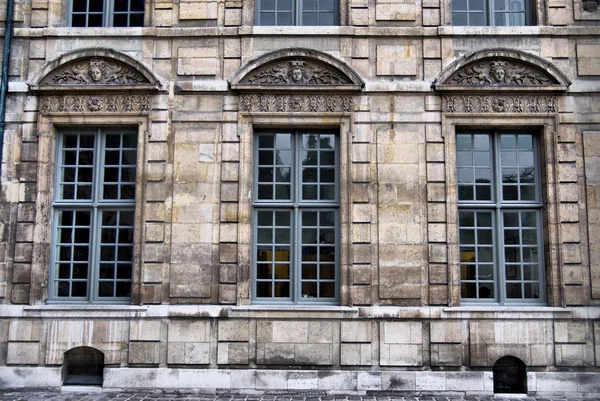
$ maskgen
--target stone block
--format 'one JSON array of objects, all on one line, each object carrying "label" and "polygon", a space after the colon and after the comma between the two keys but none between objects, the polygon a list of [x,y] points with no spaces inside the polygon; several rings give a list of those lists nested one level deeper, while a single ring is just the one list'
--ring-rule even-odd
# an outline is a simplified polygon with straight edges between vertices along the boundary
[{"label": "stone block", "polygon": [[369,12],[368,8],[350,8],[350,25],[355,26],[369,26]]},{"label": "stone block", "polygon": [[295,344],[294,354],[295,353],[294,363],[301,365],[333,365],[332,345],[328,344],[313,344],[309,343],[307,344]]},{"label": "stone block", "polygon": [[352,58],[368,59],[370,55],[369,39],[356,38],[352,40]]},{"label": "stone block", "polygon": [[6,363],[9,365],[37,365],[39,362],[39,342],[9,342],[7,348]]},{"label": "stone block", "polygon": [[376,72],[378,76],[392,75],[405,76],[413,76],[417,75],[417,60],[418,58],[416,45],[378,45],[376,63],[377,68]]},{"label": "stone block", "polygon": [[429,280],[430,284],[447,284],[448,280],[447,265],[443,264],[429,264]]},{"label": "stone block", "polygon": [[350,343],[367,343],[371,342],[371,323],[367,321],[342,321],[340,331],[341,338],[341,342]]},{"label": "stone block", "polygon": [[216,47],[182,47],[178,49],[177,72],[178,75],[196,75],[213,76],[217,74],[218,70],[218,56]]},{"label": "stone block", "polygon": [[308,343],[333,343],[334,322],[329,322],[309,321],[308,324]]},{"label": "stone block", "polygon": [[147,342],[129,341],[129,358],[128,360],[130,364],[158,364],[159,360],[159,354],[160,342]]},{"label": "stone block", "polygon": [[446,242],[446,224],[442,223],[428,223],[428,238],[430,243],[442,242]]},{"label": "stone block", "polygon": [[259,390],[274,390],[278,389],[287,390],[288,378],[288,371],[261,370],[256,370],[256,389]]},{"label": "stone block", "polygon": [[427,178],[428,182],[445,182],[445,163],[436,163],[428,162],[427,165]]},{"label": "stone block", "polygon": [[382,390],[384,391],[388,390],[393,391],[413,391],[416,387],[416,372],[394,372],[382,371]]},{"label": "stone block", "polygon": [[424,8],[423,11],[423,26],[437,26],[441,25],[440,20],[440,9],[438,8]]},{"label": "stone block", "polygon": [[13,342],[36,342],[40,341],[40,337],[41,321],[15,320],[10,321],[8,338],[8,341]]},{"label": "stone block", "polygon": [[238,222],[238,211],[239,205],[236,203],[221,203],[220,208],[220,222]]},{"label": "stone block", "polygon": [[210,343],[206,342],[169,342],[167,349],[167,363],[174,364],[207,364],[210,362],[209,357]]},{"label": "stone block", "polygon": [[249,347],[248,343],[236,343],[238,342],[229,343],[219,342],[218,347],[217,364],[238,365],[247,365],[249,361]]},{"label": "stone block", "polygon": [[[272,343],[260,344],[257,344],[257,363],[267,365],[289,365],[295,363],[295,348],[293,343]],[[264,353],[265,354],[261,355],[261,348]]]},{"label": "stone block", "polygon": [[561,249],[561,254],[563,262],[569,264],[580,264],[582,260],[581,257],[581,244],[562,244]]},{"label": "stone block", "polygon": [[427,38],[423,40],[423,57],[425,58],[436,59],[441,58],[441,40],[436,38]]},{"label": "stone block", "polygon": [[242,9],[240,8],[226,8],[225,11],[225,26],[237,26],[242,25]]},{"label": "stone block", "polygon": [[249,341],[249,320],[220,320],[218,327],[218,341],[235,342],[245,342]]},{"label": "stone block", "polygon": [[201,370],[195,369],[181,369],[179,372],[179,379],[180,387],[183,388],[189,387],[189,388],[212,389],[229,389],[231,385],[230,371],[226,370],[210,369],[205,369]]},{"label": "stone block", "polygon": [[600,75],[600,45],[594,44],[577,44],[577,69],[578,75],[583,76],[596,76]]},{"label": "stone block", "polygon": [[430,339],[431,343],[456,343],[460,344],[462,341],[462,330],[460,322],[453,322],[435,321],[430,323]]},{"label": "stone block", "polygon": [[372,269],[371,265],[352,265],[350,275],[351,273],[351,281],[353,285],[368,285],[372,283]]},{"label": "stone block", "polygon": [[376,391],[381,390],[382,385],[382,381],[381,372],[369,372],[359,371],[357,374],[357,390],[369,391],[370,390]]},{"label": "stone block", "polygon": [[371,344],[364,344],[357,343],[353,344],[341,344],[340,349],[340,360],[341,365],[346,366],[370,366],[372,362]]},{"label": "stone block", "polygon": [[422,366],[423,362],[423,354],[422,356],[423,349],[422,345],[398,344],[380,344],[380,364],[383,366]]},{"label": "stone block", "polygon": [[482,392],[484,391],[484,372],[445,372],[445,379],[446,381],[445,386],[447,391],[459,391]]},{"label": "stone block", "polygon": [[538,392],[573,392],[577,391],[577,373],[563,372],[536,372],[536,387]]},{"label": "stone block", "polygon": [[132,320],[129,325],[129,329],[130,341],[160,341],[161,328],[162,324],[160,321],[140,320]]},{"label": "stone block", "polygon": [[415,2],[405,1],[392,1],[380,2],[378,1],[376,5],[376,21],[414,21],[417,15],[416,4]]},{"label": "stone block", "polygon": [[241,56],[241,41],[238,39],[225,39],[224,42],[224,57],[227,58],[240,58]]},{"label": "stone block", "polygon": [[312,390],[318,387],[318,375],[316,371],[290,371],[288,375],[288,390]]},{"label": "stone block", "polygon": [[579,204],[567,204],[563,203],[559,205],[560,222],[565,222],[574,223],[579,221]]},{"label": "stone block", "polygon": [[463,366],[462,352],[462,348],[461,344],[431,344],[431,362],[432,366]]},{"label": "stone block", "polygon": [[[175,262],[171,264],[170,274],[170,297],[180,297],[191,298],[196,297],[207,298],[211,296],[212,267],[209,264],[202,266],[191,264]],[[191,252],[190,254],[197,254],[197,252]],[[206,258],[203,260],[210,260],[210,258]]]},{"label": "stone block", "polygon": [[356,372],[350,371],[321,370],[317,372],[318,376],[318,390],[337,390],[339,391],[346,390],[356,391],[357,387],[357,377]]},{"label": "stone block", "polygon": [[171,320],[170,319],[168,326],[168,342],[207,342],[210,338],[210,323],[206,321]]},{"label": "stone block", "polygon": [[256,389],[256,370],[252,369],[252,370],[230,370],[231,388],[234,389]]},{"label": "stone block", "polygon": [[448,305],[448,287],[445,285],[429,285],[429,303],[432,305]]},{"label": "stone block", "polygon": [[164,232],[165,226],[161,223],[145,223],[145,242],[164,242]]},{"label": "stone block", "polygon": [[216,1],[212,2],[201,1],[196,1],[192,2],[180,2],[179,7],[179,20],[209,20],[217,18],[218,3]]},{"label": "stone block", "polygon": [[417,372],[416,377],[415,389],[418,391],[424,390],[429,391],[441,391],[446,390],[445,376],[445,372]]},{"label": "stone block", "polygon": [[237,284],[219,284],[219,304],[235,304],[237,300]]},{"label": "stone block", "polygon": [[568,243],[576,243],[581,241],[580,225],[576,223],[561,223],[559,227],[561,234],[561,241]]},{"label": "stone block", "polygon": [[31,282],[31,264],[27,263],[15,263],[13,266],[13,283],[28,284]]}]

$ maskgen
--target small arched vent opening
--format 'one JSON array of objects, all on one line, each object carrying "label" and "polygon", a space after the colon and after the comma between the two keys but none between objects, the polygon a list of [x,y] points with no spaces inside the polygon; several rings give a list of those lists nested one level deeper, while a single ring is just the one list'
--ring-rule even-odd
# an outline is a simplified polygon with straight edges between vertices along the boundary
[{"label": "small arched vent opening", "polygon": [[518,358],[511,356],[504,356],[496,361],[493,367],[493,373],[494,393],[527,394],[527,380],[526,367],[525,363]]},{"label": "small arched vent opening", "polygon": [[71,349],[64,354],[64,361],[62,375],[64,385],[86,385],[88,386],[103,385],[104,354],[100,351],[91,347],[84,346]]}]

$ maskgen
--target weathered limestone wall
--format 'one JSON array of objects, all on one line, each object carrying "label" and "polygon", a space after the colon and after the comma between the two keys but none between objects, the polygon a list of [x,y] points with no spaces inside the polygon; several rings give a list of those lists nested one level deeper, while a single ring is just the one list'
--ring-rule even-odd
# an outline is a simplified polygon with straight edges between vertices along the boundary
[{"label": "weathered limestone wall", "polygon": [[[332,309],[315,313],[306,309],[294,311],[261,311],[255,308],[178,307],[149,306],[145,307],[74,308],[69,311],[59,308],[30,307],[20,308],[19,318],[4,318],[3,325],[9,326],[7,357],[0,387],[27,386],[41,380],[52,386],[60,386],[60,369],[65,351],[78,346],[92,346],[105,354],[105,388],[138,387],[258,390],[271,389],[304,389],[357,392],[372,390],[416,391],[421,390],[459,391],[470,393],[491,391],[491,372],[472,372],[456,370],[462,366],[491,367],[498,358],[507,354],[519,357],[536,373],[529,373],[529,391],[538,394],[555,391],[566,395],[576,393],[597,393],[600,389],[590,373],[544,373],[543,367],[556,363],[556,367],[593,369],[599,366],[595,358],[592,324],[587,319],[599,319],[585,308],[574,308],[570,312],[560,308],[539,308],[535,311],[467,312],[458,308],[346,308],[339,312]],[[24,365],[44,366],[36,379],[18,379],[14,373]],[[310,370],[295,371],[291,366],[304,366]],[[415,372],[409,368],[428,369]],[[440,367],[448,372],[434,371]]]},{"label": "weathered limestone wall", "polygon": [[[600,368],[600,147],[600,48],[599,13],[578,0],[538,1],[535,27],[451,27],[450,1],[342,0],[340,27],[254,27],[254,1],[146,1],[145,28],[67,28],[63,0],[16,1],[16,28],[11,57],[0,205],[0,378],[0,387],[35,385],[14,372],[22,368],[48,386],[59,386],[64,351],[86,344],[105,353],[107,366],[105,387],[120,387],[128,379],[134,386],[211,387],[198,379],[198,368],[215,387],[253,390],[307,388],[341,391],[404,390],[491,391],[491,367],[500,356],[515,355],[530,368],[529,391],[599,393],[597,376]],[[278,311],[251,305],[251,208],[253,127],[275,126],[339,127],[341,139],[341,306],[314,310],[292,307]],[[482,310],[460,306],[454,137],[454,127],[534,127],[541,132],[547,307],[489,307]],[[46,305],[52,234],[51,224],[57,130],[61,127],[104,124],[139,127],[144,143],[140,149],[133,306],[86,307]],[[552,113],[454,113],[442,108],[442,96],[431,87],[442,71],[461,56],[492,47],[526,52],[552,63],[572,82]],[[365,83],[349,112],[244,112],[229,84],[245,65],[268,52],[297,47],[322,51],[353,69]],[[52,59],[78,49],[108,47],[138,60],[165,84],[153,95],[149,112],[95,114],[91,112],[48,113],[40,110],[39,97],[28,85]],[[484,372],[459,372],[464,367],[483,368]],[[0,25],[4,16],[4,2],[0,6]],[[37,375],[35,365],[47,373]]]}]

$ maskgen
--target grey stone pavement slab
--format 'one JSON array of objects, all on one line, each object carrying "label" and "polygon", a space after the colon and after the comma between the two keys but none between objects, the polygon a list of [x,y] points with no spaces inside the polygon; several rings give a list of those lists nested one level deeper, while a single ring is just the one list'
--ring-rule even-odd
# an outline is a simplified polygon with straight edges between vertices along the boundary
[{"label": "grey stone pavement slab", "polygon": [[259,401],[494,401],[498,400],[513,401],[581,401],[600,400],[600,398],[567,397],[563,396],[513,397],[486,396],[436,395],[419,396],[401,395],[374,396],[338,395],[326,395],[306,393],[296,393],[256,395],[236,394],[231,393],[205,394],[177,392],[106,392],[102,393],[84,392],[34,391],[0,390],[0,401],[7,401],[149,401]]}]

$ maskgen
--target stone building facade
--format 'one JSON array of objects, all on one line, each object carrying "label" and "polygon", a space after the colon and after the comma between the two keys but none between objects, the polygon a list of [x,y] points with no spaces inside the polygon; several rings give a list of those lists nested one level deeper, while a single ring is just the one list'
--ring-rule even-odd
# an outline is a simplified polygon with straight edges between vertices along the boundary
[{"label": "stone building facade", "polygon": [[120,13],[118,1],[106,0],[100,12],[87,1],[16,0],[1,178],[0,239],[0,387],[58,387],[79,376],[94,376],[106,388],[185,388],[203,391],[229,389],[246,393],[299,389],[332,393],[429,392],[494,393],[516,376],[503,380],[503,367],[525,366],[517,376],[530,394],[600,394],[600,13],[597,1],[542,0],[501,5],[487,1],[468,6],[457,0],[341,0],[337,1],[195,0],[129,2],[129,9]]}]

